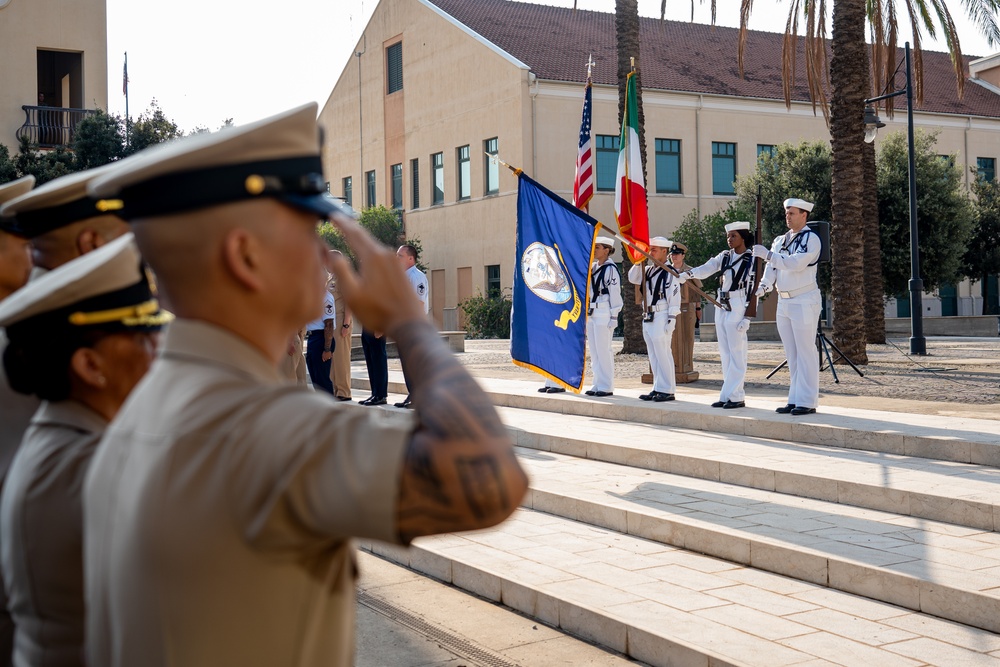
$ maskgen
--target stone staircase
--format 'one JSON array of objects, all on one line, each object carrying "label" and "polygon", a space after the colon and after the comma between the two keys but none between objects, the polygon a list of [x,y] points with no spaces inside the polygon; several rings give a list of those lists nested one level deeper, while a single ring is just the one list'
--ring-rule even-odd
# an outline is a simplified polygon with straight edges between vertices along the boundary
[{"label": "stone staircase", "polygon": [[[362,546],[377,554],[652,665],[873,665],[1000,665],[1000,505],[1000,422],[826,407],[806,419],[774,414],[775,401],[749,399],[747,410],[712,410],[709,397],[683,395],[672,403],[648,404],[636,400],[639,390],[624,390],[607,399],[537,393],[538,382],[485,379],[480,381],[499,407],[532,480],[521,510],[501,526],[478,532],[418,539],[408,550],[372,542]],[[409,411],[377,409],[384,420],[410,420]],[[389,391],[405,391],[397,373]]]}]

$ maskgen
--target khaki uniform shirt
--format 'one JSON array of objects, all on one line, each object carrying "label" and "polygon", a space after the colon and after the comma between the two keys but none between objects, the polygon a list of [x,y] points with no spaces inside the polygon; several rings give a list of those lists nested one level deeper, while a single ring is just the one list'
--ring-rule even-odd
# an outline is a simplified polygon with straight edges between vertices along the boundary
[{"label": "khaki uniform shirt", "polygon": [[106,424],[101,416],[76,401],[67,400],[54,403],[43,402],[28,430],[8,473],[0,506],[0,559],[9,594],[9,607],[15,623],[14,665],[21,667],[78,667],[83,665],[84,620],[82,487],[88,465]]},{"label": "khaki uniform shirt", "polygon": [[337,666],[353,664],[355,558],[350,536],[399,542],[395,506],[409,432],[380,424],[363,410],[338,405],[327,395],[285,383],[269,360],[239,337],[207,323],[177,319],[166,333],[160,355],[108,429],[91,466],[84,495],[88,663],[105,667]]}]

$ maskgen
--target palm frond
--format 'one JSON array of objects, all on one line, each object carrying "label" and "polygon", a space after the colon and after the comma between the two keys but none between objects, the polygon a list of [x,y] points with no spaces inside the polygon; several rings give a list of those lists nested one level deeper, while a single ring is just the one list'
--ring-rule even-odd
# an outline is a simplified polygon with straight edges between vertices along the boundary
[{"label": "palm frond", "polygon": [[797,46],[798,16],[800,0],[791,0],[789,10],[783,42],[782,55],[782,79],[783,91],[786,108],[790,108],[791,92],[794,85]]},{"label": "palm frond", "polygon": [[970,18],[979,29],[982,35],[986,38],[988,46],[993,47],[1000,44],[1000,27],[998,27],[997,16],[1000,11],[1000,0],[962,0],[962,5],[965,11],[965,15]]},{"label": "palm frond", "polygon": [[753,0],[741,0],[740,7],[740,21],[738,41],[738,70],[740,78],[744,78],[744,56],[748,33],[748,23],[752,8]]}]

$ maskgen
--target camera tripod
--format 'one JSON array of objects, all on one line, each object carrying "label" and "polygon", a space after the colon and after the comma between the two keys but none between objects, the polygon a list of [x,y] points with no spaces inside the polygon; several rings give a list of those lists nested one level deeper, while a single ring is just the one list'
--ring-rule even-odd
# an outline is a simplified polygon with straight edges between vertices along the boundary
[{"label": "camera tripod", "polygon": [[[845,353],[822,332],[821,320],[817,320],[816,344],[820,352],[819,360],[821,372],[828,367],[832,373],[835,383],[839,384],[839,378],[834,365],[835,361],[842,359],[847,362],[850,366],[860,377],[864,377],[864,374]],[[766,379],[770,379],[773,375],[788,363],[787,358],[767,374]],[[831,346],[837,352],[838,356],[836,360],[832,359],[830,351]],[[825,357],[827,366],[824,368],[824,355]]]}]

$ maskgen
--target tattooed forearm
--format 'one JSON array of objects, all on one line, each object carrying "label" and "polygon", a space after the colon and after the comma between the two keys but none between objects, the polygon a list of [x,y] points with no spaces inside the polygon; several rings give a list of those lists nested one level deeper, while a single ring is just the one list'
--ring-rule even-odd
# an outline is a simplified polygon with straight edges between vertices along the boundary
[{"label": "tattooed forearm", "polygon": [[510,438],[489,398],[455,358],[430,323],[408,325],[405,332],[396,332],[396,338],[416,409],[417,423],[408,451],[401,482],[398,512],[400,534],[406,541],[420,535],[480,528],[498,523],[514,510],[527,489],[527,479],[514,454]]}]

